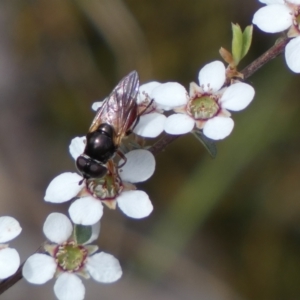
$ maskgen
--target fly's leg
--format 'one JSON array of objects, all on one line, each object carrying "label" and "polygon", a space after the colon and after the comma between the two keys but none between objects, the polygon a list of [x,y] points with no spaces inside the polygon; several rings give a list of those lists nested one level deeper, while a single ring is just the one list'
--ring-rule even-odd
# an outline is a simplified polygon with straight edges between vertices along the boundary
[{"label": "fly's leg", "polygon": [[154,100],[153,98],[149,103],[138,115],[136,119],[134,124],[133,125],[131,129],[130,129],[126,132],[126,136],[130,135],[133,131],[134,129],[137,125],[140,119],[140,115],[141,117],[152,104]]},{"label": "fly's leg", "polygon": [[125,156],[122,151],[118,150],[117,151],[116,153],[120,156],[120,158],[124,160],[124,162],[117,167],[119,168],[123,167],[126,163],[127,162],[127,158]]}]

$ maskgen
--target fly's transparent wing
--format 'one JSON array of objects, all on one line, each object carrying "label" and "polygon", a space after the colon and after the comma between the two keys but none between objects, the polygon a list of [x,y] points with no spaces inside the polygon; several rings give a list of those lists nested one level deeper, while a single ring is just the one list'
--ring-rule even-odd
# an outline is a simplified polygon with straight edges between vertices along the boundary
[{"label": "fly's transparent wing", "polygon": [[121,80],[108,97],[104,101],[103,105],[99,109],[90,127],[89,132],[92,132],[98,129],[100,124],[106,123],[114,127],[115,134],[114,140],[117,146],[120,144],[122,138],[135,122],[138,116],[136,99],[138,91],[139,85],[139,80],[137,72],[133,71]]}]

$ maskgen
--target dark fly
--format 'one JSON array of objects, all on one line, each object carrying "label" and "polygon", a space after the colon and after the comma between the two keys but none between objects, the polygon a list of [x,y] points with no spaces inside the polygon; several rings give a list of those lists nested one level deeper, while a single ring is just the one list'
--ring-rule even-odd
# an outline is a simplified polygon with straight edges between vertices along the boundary
[{"label": "dark fly", "polygon": [[[94,119],[86,136],[86,145],[83,154],[78,157],[76,161],[76,165],[78,169],[82,174],[85,179],[94,178],[101,178],[107,173],[107,169],[105,165],[110,158],[117,152],[122,140],[124,136],[128,135],[136,124],[139,116],[138,111],[138,106],[136,100],[139,87],[139,80],[137,72],[133,71],[121,80],[108,97],[104,100],[102,105],[98,110]],[[123,157],[122,153],[118,152],[118,153]]]}]

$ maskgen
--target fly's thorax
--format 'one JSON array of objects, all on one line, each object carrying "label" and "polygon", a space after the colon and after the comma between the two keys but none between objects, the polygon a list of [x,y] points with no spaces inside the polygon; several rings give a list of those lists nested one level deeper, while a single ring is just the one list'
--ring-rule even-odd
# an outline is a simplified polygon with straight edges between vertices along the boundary
[{"label": "fly's thorax", "polygon": [[104,163],[113,156],[117,149],[117,148],[114,142],[114,130],[112,126],[108,124],[104,123],[105,124],[101,124],[97,130],[92,132],[89,132],[86,137],[86,145],[84,153],[91,158],[100,162]]}]

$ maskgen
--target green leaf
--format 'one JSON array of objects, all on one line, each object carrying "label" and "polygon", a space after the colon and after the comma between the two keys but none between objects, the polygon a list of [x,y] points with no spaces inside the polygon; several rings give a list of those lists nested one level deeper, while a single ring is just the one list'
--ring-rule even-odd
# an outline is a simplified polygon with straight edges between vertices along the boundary
[{"label": "green leaf", "polygon": [[78,244],[83,244],[88,241],[91,237],[92,233],[92,227],[90,226],[76,225],[75,223],[73,233],[74,239],[77,243]]},{"label": "green leaf", "polygon": [[237,66],[240,61],[242,57],[243,41],[243,34],[241,29],[239,25],[238,24],[234,24],[232,23],[233,38],[232,41],[232,52],[234,61],[236,65]]},{"label": "green leaf", "polygon": [[198,129],[199,130],[195,130],[192,132],[196,138],[200,141],[211,156],[213,158],[215,158],[217,154],[217,148],[215,142],[204,135],[202,131]]},{"label": "green leaf", "polygon": [[250,25],[246,27],[243,33],[243,45],[241,55],[241,60],[247,54],[250,48],[252,40],[253,30],[253,25]]}]

